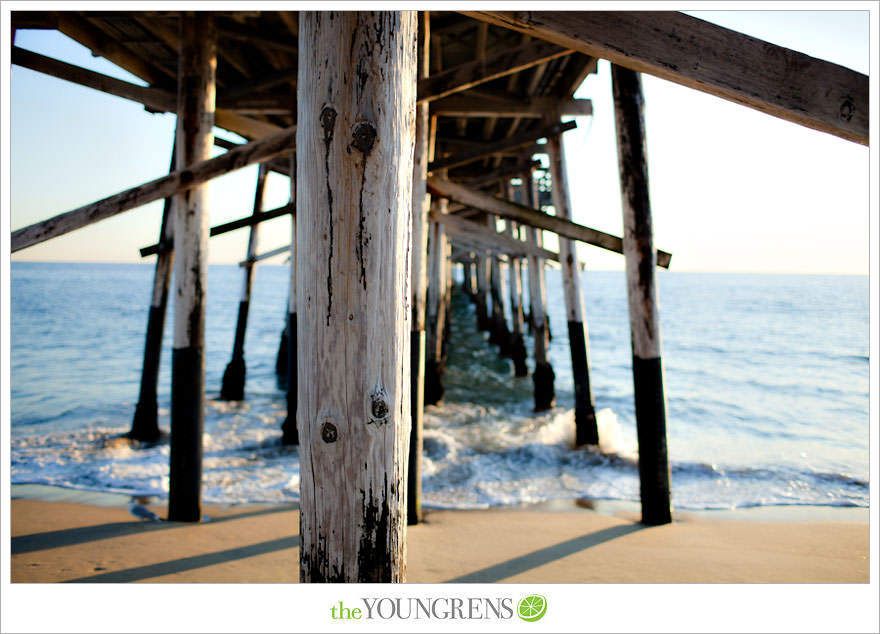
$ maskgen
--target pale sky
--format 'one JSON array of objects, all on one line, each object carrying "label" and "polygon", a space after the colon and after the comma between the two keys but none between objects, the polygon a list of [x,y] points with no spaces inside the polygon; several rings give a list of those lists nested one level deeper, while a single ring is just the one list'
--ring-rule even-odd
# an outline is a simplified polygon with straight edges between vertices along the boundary
[{"label": "pale sky", "polygon": [[[646,75],[644,79],[650,181],[656,246],[673,253],[672,271],[695,271],[841,273],[869,274],[869,149]],[[5,76],[4,94],[11,95],[9,192],[3,197],[3,207],[10,210],[13,229],[56,215],[167,173],[174,125],[174,115],[152,115],[134,103],[14,66]],[[578,120],[578,129],[565,134],[574,221],[621,236],[617,159],[609,65],[601,61],[598,74],[588,77],[577,96],[593,99],[595,116]],[[701,11],[692,15],[868,74],[869,68],[869,13],[865,11]],[[163,203],[156,202],[15,254],[12,260],[63,261],[140,261],[138,248],[156,242]],[[56,32],[19,31],[15,45],[130,81],[141,82]],[[250,214],[257,170],[253,166],[210,183],[212,225]],[[211,263],[233,263],[244,258],[247,230],[211,239],[209,251]],[[281,218],[261,225],[261,253],[289,242],[289,219]],[[580,255],[589,269],[622,269],[623,256],[581,245]],[[288,180],[272,175],[265,209],[287,203]]]}]

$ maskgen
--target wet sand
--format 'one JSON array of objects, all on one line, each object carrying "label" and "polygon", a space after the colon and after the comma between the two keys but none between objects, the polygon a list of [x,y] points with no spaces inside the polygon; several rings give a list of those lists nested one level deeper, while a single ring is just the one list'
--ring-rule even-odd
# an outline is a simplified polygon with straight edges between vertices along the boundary
[{"label": "wet sand", "polygon": [[[869,579],[869,535],[867,510],[839,514],[842,519],[770,520],[745,512],[736,514],[678,513],[673,524],[648,528],[638,523],[638,513],[624,505],[601,512],[565,505],[545,507],[478,511],[427,511],[424,524],[408,528],[407,580],[411,583],[523,582],[553,583],[867,583]],[[11,500],[11,582],[288,583],[298,581],[298,509],[294,506],[204,507],[209,520],[198,524],[137,521],[125,506],[85,504],[80,501],[48,501],[44,498]],[[162,518],[167,514],[163,506],[150,506]]]}]

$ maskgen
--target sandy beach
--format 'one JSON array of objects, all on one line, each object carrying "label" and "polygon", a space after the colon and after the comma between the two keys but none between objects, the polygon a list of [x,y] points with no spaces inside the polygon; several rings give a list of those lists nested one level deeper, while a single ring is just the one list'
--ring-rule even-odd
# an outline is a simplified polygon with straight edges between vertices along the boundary
[{"label": "sandy beach", "polygon": [[[671,526],[643,527],[632,510],[600,513],[570,505],[558,510],[515,509],[478,511],[427,511],[425,522],[408,530],[408,582],[413,583],[794,583],[867,583],[869,579],[869,532],[867,513],[845,513],[843,521],[820,519],[767,521],[744,514],[720,514],[721,519],[680,512]],[[195,525],[168,522],[139,522],[122,505],[108,506],[40,499],[13,499],[11,503],[11,582],[16,583],[94,582],[251,583],[289,583],[298,581],[298,509],[294,506],[205,507],[209,520]],[[164,517],[167,509],[153,505],[154,512]]]}]

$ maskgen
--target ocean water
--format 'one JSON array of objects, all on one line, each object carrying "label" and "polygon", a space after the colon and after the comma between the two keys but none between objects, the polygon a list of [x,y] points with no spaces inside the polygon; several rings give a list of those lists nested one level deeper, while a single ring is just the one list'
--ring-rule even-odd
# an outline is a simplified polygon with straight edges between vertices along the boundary
[{"label": "ocean water", "polygon": [[[869,448],[868,277],[856,276],[739,275],[660,272],[659,287],[673,505],[680,509],[724,509],[789,505],[869,506]],[[510,366],[475,328],[475,309],[461,293],[455,296],[444,403],[426,408],[423,465],[424,505],[436,508],[478,508],[566,499],[638,501],[637,452],[625,283],[622,272],[586,272],[582,277],[590,342],[591,378],[600,424],[600,449],[573,449],[572,380],[559,271],[547,270],[548,300],[552,340],[549,353],[556,375],[557,407],[547,413],[532,413],[531,378],[514,379]],[[148,264],[55,264],[15,262],[11,267],[10,430],[11,482],[165,497],[168,489],[168,444],[137,448],[114,440],[129,429],[138,395],[146,320],[154,267]],[[209,271],[206,374],[207,402],[204,443],[204,500],[212,503],[297,501],[300,468],[296,450],[280,446],[280,426],[286,414],[284,392],[275,375],[275,361],[286,308],[287,266],[258,266],[246,342],[247,378],[245,402],[228,403],[217,400],[223,371],[231,353],[241,276],[237,266],[210,266]],[[169,311],[159,384],[160,427],[169,429],[171,319]]]}]

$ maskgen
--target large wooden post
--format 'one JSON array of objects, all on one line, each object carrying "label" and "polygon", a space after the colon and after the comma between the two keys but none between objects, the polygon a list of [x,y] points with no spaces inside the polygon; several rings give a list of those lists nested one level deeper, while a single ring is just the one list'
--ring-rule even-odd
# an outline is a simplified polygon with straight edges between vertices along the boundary
[{"label": "large wooden post", "polygon": [[666,435],[666,407],[661,359],[661,338],[655,273],[656,266],[649,192],[642,89],[640,74],[612,64],[612,74],[624,226],[623,238],[630,317],[635,405],[639,451],[639,465],[642,524],[654,525],[671,523],[670,490]]},{"label": "large wooden post", "polygon": [[[172,366],[169,519],[177,521],[199,521],[201,509],[202,438],[204,422],[204,326],[207,285],[208,193],[204,184],[175,195],[174,205],[175,295],[175,322]],[[211,13],[184,13],[180,18],[177,141],[177,167],[182,170],[189,165],[210,158],[213,141],[216,57],[216,23]]]},{"label": "large wooden post", "polygon": [[[528,369],[526,363],[527,356],[524,341],[524,322],[522,304],[522,282],[520,258],[511,256],[508,269],[511,317],[511,335],[510,352],[514,367],[514,374],[518,377],[524,377],[528,375]],[[515,227],[515,223],[508,218],[505,222],[505,233],[512,238],[518,239],[519,227]],[[507,189],[507,199],[514,199],[513,187],[508,180]]]},{"label": "large wooden post", "polygon": [[[173,240],[172,197],[167,197],[164,202],[159,239],[160,248],[157,254],[152,293],[145,338],[144,357],[139,395],[131,428],[128,435],[130,439],[145,442],[155,442],[161,437],[158,422],[157,389],[168,294],[173,263],[173,248],[169,245]],[[176,150],[173,150],[169,172],[176,168]]]},{"label": "large wooden post", "polygon": [[[444,369],[443,346],[443,333],[445,321],[444,303],[446,280],[446,263],[447,241],[444,226],[437,222],[430,222],[431,233],[428,248],[428,277],[426,319],[426,358],[424,392],[424,403],[431,405],[439,403],[444,393],[443,379]],[[439,198],[433,203],[436,207],[436,213],[441,215],[447,213],[448,201],[444,198]]]},{"label": "large wooden post", "polygon": [[[576,243],[571,239],[559,237],[559,252],[566,310],[574,387],[575,405],[576,445],[597,445],[599,440],[592,389],[590,383],[589,342],[584,310]],[[548,137],[547,147],[552,178],[552,197],[557,217],[572,220],[571,206],[566,167],[561,134]]]},{"label": "large wooden post", "polygon": [[[288,295],[287,332],[287,344],[285,348],[287,372],[287,390],[286,394],[287,410],[287,415],[282,424],[282,445],[298,445],[300,441],[297,426],[298,368],[297,283],[297,214],[291,214],[290,286]],[[290,153],[290,193],[291,203],[296,204],[297,182],[296,170],[297,164],[296,153]]]},{"label": "large wooden post", "polygon": [[[242,400],[244,396],[244,390],[246,378],[246,366],[244,356],[244,348],[249,309],[249,305],[256,265],[254,259],[257,255],[259,236],[259,224],[253,224],[250,228],[246,259],[243,274],[243,284],[238,311],[233,349],[231,359],[226,368],[222,380],[220,398],[224,400]],[[268,163],[259,166],[253,211],[253,215],[258,215],[262,210],[265,184],[269,171]]]},{"label": "large wooden post", "polygon": [[[534,345],[533,354],[535,366],[533,373],[535,411],[544,411],[552,408],[555,402],[555,374],[547,356],[548,341],[545,306],[546,298],[545,279],[543,274],[544,260],[536,255],[529,255],[528,260],[530,311]],[[538,206],[535,185],[530,172],[525,172],[522,177],[526,204],[535,208]],[[531,226],[527,226],[527,241],[534,246],[539,246],[538,230]]]},{"label": "large wooden post", "polygon": [[415,129],[417,14],[408,12],[301,12],[298,43],[301,51],[298,81],[297,186],[297,291],[299,360],[298,421],[301,465],[300,580],[306,582],[398,582],[406,580],[406,475],[411,417],[410,390],[410,279],[413,153]]},{"label": "large wooden post", "polygon": [[[423,413],[425,400],[426,342],[425,322],[426,312],[427,270],[426,265],[428,234],[428,213],[431,200],[426,188],[427,170],[429,159],[430,124],[428,103],[420,103],[416,110],[416,132],[413,163],[412,202],[412,241],[413,245],[411,264],[412,316],[410,379],[411,401],[411,432],[409,446],[407,512],[408,524],[413,525],[421,522],[421,458],[423,443]],[[428,77],[430,70],[430,13],[424,10],[419,17],[418,50],[418,79]]]}]

